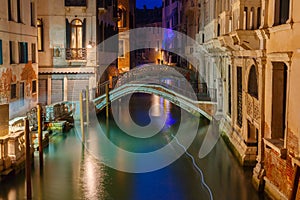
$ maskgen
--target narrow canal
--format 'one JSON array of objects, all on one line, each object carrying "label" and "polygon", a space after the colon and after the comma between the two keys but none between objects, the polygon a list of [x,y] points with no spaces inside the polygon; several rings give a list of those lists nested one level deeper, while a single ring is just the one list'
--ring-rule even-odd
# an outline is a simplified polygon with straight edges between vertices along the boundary
[{"label": "narrow canal", "polygon": [[[184,154],[179,159],[168,166],[156,171],[145,173],[128,173],[119,171],[106,166],[98,160],[96,151],[102,151],[101,144],[94,129],[87,133],[87,146],[82,145],[79,135],[75,128],[69,132],[51,137],[51,143],[44,151],[44,169],[41,173],[39,167],[38,154],[35,155],[32,170],[32,177],[33,199],[90,199],[97,199],[106,200],[110,199],[121,200],[184,200],[209,199],[209,192],[202,182],[201,175],[192,162],[191,158]],[[209,123],[206,119],[201,119],[198,132],[194,141],[188,151],[195,159],[198,166],[203,172],[205,181],[212,193],[213,199],[222,200],[252,200],[261,199],[251,185],[251,169],[245,169],[241,168],[222,140],[220,139],[211,152],[203,159],[198,159],[198,153]],[[139,139],[129,136],[119,129],[115,122],[111,119],[107,122],[103,113],[98,118],[101,127],[111,141],[121,148],[137,152],[146,152],[161,148],[172,139],[172,135],[178,128],[183,111],[176,106],[154,95],[135,94],[130,102],[130,114],[136,123],[142,125],[148,125],[150,118],[148,117],[149,107],[154,103],[159,102],[167,116],[166,126],[156,135],[148,139]],[[25,172],[13,177],[11,177],[0,184],[0,199],[25,199],[26,195],[25,186]],[[106,152],[109,156],[122,163],[122,157],[118,157],[118,152]],[[185,113],[191,121],[195,117]],[[122,115],[122,111],[118,114]]]}]

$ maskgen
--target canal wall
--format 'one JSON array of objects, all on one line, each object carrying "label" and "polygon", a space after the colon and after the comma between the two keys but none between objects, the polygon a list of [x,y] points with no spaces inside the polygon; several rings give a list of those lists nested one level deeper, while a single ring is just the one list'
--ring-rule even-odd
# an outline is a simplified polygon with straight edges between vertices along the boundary
[{"label": "canal wall", "polygon": [[232,127],[230,121],[226,119],[223,117],[220,121],[219,130],[223,139],[227,145],[230,150],[231,150],[238,160],[241,165],[244,166],[255,166],[256,162],[256,159],[257,147],[253,146],[249,146],[245,144],[244,140],[238,132],[233,128]]}]

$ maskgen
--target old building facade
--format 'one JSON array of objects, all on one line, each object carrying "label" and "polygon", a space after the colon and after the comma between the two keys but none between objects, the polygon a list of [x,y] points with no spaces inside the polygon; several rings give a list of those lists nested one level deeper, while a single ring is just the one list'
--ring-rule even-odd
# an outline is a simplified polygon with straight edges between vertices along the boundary
[{"label": "old building facade", "polygon": [[45,104],[49,104],[57,102],[69,100],[78,100],[80,91],[88,87],[93,89],[96,85],[96,23],[97,11],[96,0],[86,1],[80,1],[58,0],[54,3],[49,1],[38,0],[38,20],[37,18],[38,27],[39,85],[39,102]]},{"label": "old building facade", "polygon": [[135,4],[136,6],[135,0],[118,0],[118,27],[119,39],[118,50],[119,48],[118,57],[118,68],[120,73],[126,72],[130,70],[131,66],[135,66],[134,55],[134,53],[130,51],[130,45],[131,43],[129,29],[131,29],[135,27]]},{"label": "old building facade", "polygon": [[136,35],[135,40],[135,46],[140,49],[135,52],[135,61],[137,66],[140,65],[150,63],[162,64],[163,61],[162,56],[162,29],[161,31],[162,25],[162,8],[156,8],[150,9],[146,8],[140,9],[136,9],[136,28],[142,28],[149,27],[145,31],[141,31],[141,35]]},{"label": "old building facade", "polygon": [[253,180],[258,190],[263,190],[275,199],[299,198],[298,190],[299,174],[299,122],[299,118],[297,102],[300,102],[296,93],[298,87],[297,80],[299,56],[299,46],[297,40],[299,32],[299,15],[296,10],[300,5],[294,0],[284,1],[276,0],[266,1],[216,0],[212,1],[202,0],[198,1],[200,9],[199,31],[196,35],[196,41],[206,49],[206,53],[202,60],[199,67],[209,87],[218,88],[218,113],[223,113],[220,128],[224,136],[243,165],[255,165],[253,172]]},{"label": "old building facade", "polygon": [[38,100],[38,91],[37,86],[38,82],[38,78],[37,39],[36,41],[37,33],[37,25],[36,20],[37,2],[30,0],[12,0],[6,1],[2,0],[1,2],[0,15],[0,76],[0,104],[9,104],[9,108],[1,111],[1,115],[7,115],[10,119],[17,116],[25,115],[27,111],[36,105]]},{"label": "old building facade", "polygon": [[[182,9],[182,1],[178,0],[163,0],[162,3],[162,27],[168,29],[169,29],[169,31],[165,31],[163,38],[163,49],[168,49],[174,52],[179,52],[183,54],[185,50],[183,41],[179,38],[175,38],[171,36],[173,35],[172,30],[177,31],[181,31],[180,26],[180,25],[182,21],[181,15]],[[174,53],[164,50],[162,54],[163,56],[163,63],[166,64],[171,65],[175,65],[181,63],[181,58]]]}]

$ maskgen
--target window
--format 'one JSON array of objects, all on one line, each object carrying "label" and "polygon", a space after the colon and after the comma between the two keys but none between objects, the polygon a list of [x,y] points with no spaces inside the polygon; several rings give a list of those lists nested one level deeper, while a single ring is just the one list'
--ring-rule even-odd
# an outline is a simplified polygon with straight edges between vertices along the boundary
[{"label": "window", "polygon": [[262,8],[258,7],[257,12],[257,28],[259,28],[261,24],[261,9]]},{"label": "window", "polygon": [[174,8],[176,9],[173,9],[172,14],[173,12],[172,21],[172,25],[173,27],[178,25],[178,8]]},{"label": "window", "polygon": [[37,28],[38,36],[37,34],[38,38],[38,51],[43,51],[43,24],[42,19],[38,19],[37,22]]},{"label": "window", "polygon": [[166,7],[169,6],[169,1],[171,0],[165,0],[165,5]]},{"label": "window", "polygon": [[11,8],[12,8],[11,4],[11,0],[8,0],[8,21],[12,21],[12,12]]},{"label": "window", "polygon": [[2,48],[2,40],[0,40],[0,65],[4,64],[3,63],[3,59]]},{"label": "window", "polygon": [[250,13],[250,28],[252,31],[255,27],[254,23],[255,17],[254,19],[255,16],[254,11],[254,7],[252,7]]},{"label": "window", "polygon": [[284,139],[284,135],[286,127],[286,109],[287,87],[287,78],[288,68],[286,64],[282,62],[272,62],[273,69],[272,74],[272,96],[273,94],[272,103],[272,119],[271,128],[272,138],[277,139]]},{"label": "window", "polygon": [[127,18],[126,15],[127,17],[126,9],[122,8],[118,8],[118,26],[119,28],[123,28],[127,26],[126,20],[127,22]]},{"label": "window", "polygon": [[75,49],[81,48],[83,47],[82,38],[82,24],[81,20],[77,19],[76,19],[71,22],[71,44],[70,42],[71,48],[77,48]]},{"label": "window", "polygon": [[10,99],[14,99],[17,98],[17,94],[16,96],[17,92],[16,93],[17,90],[16,86],[18,85],[15,84],[11,84],[10,98]]},{"label": "window", "polygon": [[20,102],[20,106],[24,106],[25,102],[24,100],[25,94],[25,87],[23,86],[25,86],[24,82],[20,82],[20,86],[19,90],[20,94],[19,92],[20,96],[19,94],[20,101],[18,102]]},{"label": "window", "polygon": [[124,58],[125,56],[125,47],[124,40],[119,40],[119,46],[118,57],[120,58]]},{"label": "window", "polygon": [[65,0],[65,6],[87,6],[87,4],[86,0]]},{"label": "window", "polygon": [[242,127],[243,116],[242,112],[243,112],[242,106],[243,108],[242,101],[242,67],[237,67],[237,123],[239,127]]},{"label": "window", "polygon": [[28,63],[28,44],[25,42],[19,42],[19,63]]},{"label": "window", "polygon": [[32,63],[36,63],[36,45],[37,44],[33,43],[31,45],[31,51],[32,55],[31,53],[32,57]]},{"label": "window", "polygon": [[221,28],[220,23],[218,23],[217,28],[217,36],[220,36],[221,32],[220,34],[221,31]]},{"label": "window", "polygon": [[31,16],[31,26],[35,26],[35,6],[34,2],[30,2]]},{"label": "window", "polygon": [[85,40],[86,40],[85,36],[86,24],[86,19],[83,20],[83,23],[81,20],[77,19],[72,20],[69,24],[68,19],[66,19],[66,39],[67,37],[66,46],[67,46],[66,53],[66,59],[69,60],[85,60],[86,58],[86,49],[84,48],[86,44]]},{"label": "window", "polygon": [[248,24],[248,9],[246,6],[244,9],[243,24],[243,29],[246,30],[247,30]]},{"label": "window", "polygon": [[257,100],[258,98],[258,84],[256,72],[256,69],[254,65],[252,65],[250,69],[248,81],[248,94],[252,95],[251,96],[256,98]]},{"label": "window", "polygon": [[21,0],[17,0],[17,22],[20,23],[22,22],[21,15]]},{"label": "window", "polygon": [[274,25],[278,25],[285,24],[286,22],[289,18],[290,1],[291,0],[275,0],[275,10]]},{"label": "window", "polygon": [[32,94],[36,93],[37,91],[37,82],[38,81],[34,80],[32,82]]},{"label": "window", "polygon": [[10,60],[10,64],[14,64],[17,63],[16,58],[16,56],[15,56],[17,52],[16,53],[15,44],[13,41],[9,41],[9,48]]},{"label": "window", "polygon": [[228,115],[231,116],[231,67],[232,66],[228,65],[228,86],[227,84],[228,88]]}]

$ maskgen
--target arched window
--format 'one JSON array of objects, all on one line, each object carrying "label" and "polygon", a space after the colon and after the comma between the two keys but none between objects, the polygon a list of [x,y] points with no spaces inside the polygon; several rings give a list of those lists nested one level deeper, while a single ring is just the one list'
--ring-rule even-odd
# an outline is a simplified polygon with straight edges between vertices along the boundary
[{"label": "arched window", "polygon": [[38,51],[43,51],[43,24],[42,19],[38,19],[37,22],[38,42]]},{"label": "arched window", "polygon": [[73,48],[78,49],[83,47],[82,39],[83,35],[82,27],[83,25],[82,21],[78,19],[74,19],[71,23],[71,40],[70,47]]},{"label": "arched window", "polygon": [[69,60],[85,60],[86,58],[86,51],[85,47],[86,43],[86,20],[85,18],[82,22],[80,19],[75,19],[71,21],[71,23],[70,24],[67,18],[66,21],[66,59]]},{"label": "arched window", "polygon": [[254,65],[252,65],[249,73],[248,82],[248,92],[249,94],[257,99],[258,99],[258,84],[257,79],[256,70]]}]

